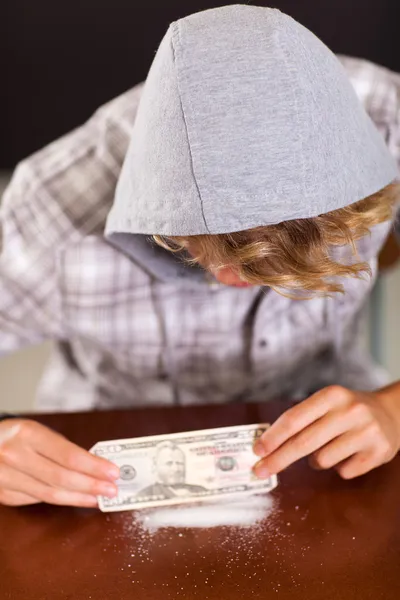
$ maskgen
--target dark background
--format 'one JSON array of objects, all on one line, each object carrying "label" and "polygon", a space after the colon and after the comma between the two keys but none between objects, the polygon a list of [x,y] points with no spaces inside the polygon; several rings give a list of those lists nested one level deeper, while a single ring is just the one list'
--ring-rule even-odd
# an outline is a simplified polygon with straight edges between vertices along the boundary
[{"label": "dark background", "polygon": [[[13,167],[16,162],[86,120],[98,106],[144,79],[159,43],[170,22],[198,10],[223,5],[230,2],[199,2],[187,0],[1,0],[2,12],[0,27],[0,65],[3,74],[0,91],[0,169]],[[400,72],[398,23],[396,11],[397,0],[272,0],[266,3],[256,1],[247,3],[279,7],[308,27],[336,52],[367,58]]]}]

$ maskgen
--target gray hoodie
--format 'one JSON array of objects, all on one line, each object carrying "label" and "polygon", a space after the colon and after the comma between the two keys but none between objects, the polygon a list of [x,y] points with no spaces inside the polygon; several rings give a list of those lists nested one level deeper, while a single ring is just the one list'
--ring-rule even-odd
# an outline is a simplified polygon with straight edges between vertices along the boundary
[{"label": "gray hoodie", "polygon": [[397,168],[381,137],[360,104],[340,62],[325,45],[308,30],[278,10],[244,5],[231,5],[194,14],[171,25],[160,46],[148,76],[133,131],[132,139],[119,181],[114,205],[107,222],[107,233],[123,232],[146,234],[183,235],[232,232],[294,219],[312,217],[346,206],[374,193],[392,181],[397,176]]},{"label": "gray hoodie", "polygon": [[[176,262],[173,256],[149,244],[146,234],[186,234],[229,231],[318,214],[356,201],[380,189],[396,176],[396,169],[379,134],[358,101],[340,63],[310,32],[277,11],[247,6],[231,6],[190,16],[172,25],[158,51],[145,86],[136,87],[100,109],[84,126],[24,161],[17,169],[3,202],[1,211],[2,247],[0,258],[0,354],[49,338],[57,339],[57,350],[39,392],[39,407],[45,411],[265,400],[272,398],[300,398],[325,385],[336,382],[368,390],[382,382],[379,371],[358,351],[355,329],[373,280],[345,280],[346,295],[296,302],[264,288],[236,289],[206,283],[203,272]],[[390,225],[381,225],[359,244],[360,254],[376,273],[376,258]],[[389,84],[388,76],[376,68],[377,91]],[[389,116],[388,131],[398,131]]]}]

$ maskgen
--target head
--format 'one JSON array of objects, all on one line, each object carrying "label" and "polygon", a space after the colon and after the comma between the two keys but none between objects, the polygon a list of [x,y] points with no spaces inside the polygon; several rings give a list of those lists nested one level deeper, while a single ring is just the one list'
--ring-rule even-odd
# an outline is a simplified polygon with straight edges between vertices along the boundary
[{"label": "head", "polygon": [[[349,206],[309,219],[298,219],[230,234],[189,236],[154,237],[158,244],[174,252],[185,251],[189,262],[199,264],[209,271],[220,283],[236,287],[267,286],[284,293],[300,293],[305,297],[343,291],[343,286],[340,280],[344,277],[360,277],[370,272],[368,263],[357,260],[357,240],[369,234],[372,227],[391,219],[393,207],[400,196],[400,184],[391,184],[379,192]],[[349,249],[344,260],[335,259],[335,247]]]},{"label": "head", "polygon": [[[223,283],[259,285],[309,294],[325,294],[341,290],[340,277],[361,275],[369,270],[356,253],[356,242],[376,225],[390,218],[393,189],[387,187],[398,175],[398,169],[380,134],[362,106],[340,61],[315,35],[288,16],[275,9],[245,5],[229,5],[188,16],[171,25],[161,43],[147,78],[118,185],[113,208],[107,220],[106,235],[125,233],[156,235],[157,242],[172,250],[183,250],[189,259],[201,264]],[[353,256],[346,255],[348,246],[353,249]]]},{"label": "head", "polygon": [[171,442],[163,442],[157,446],[156,453],[154,461],[154,465],[158,481],[163,484],[168,485],[177,485],[185,482],[186,469],[184,452],[176,445]]}]

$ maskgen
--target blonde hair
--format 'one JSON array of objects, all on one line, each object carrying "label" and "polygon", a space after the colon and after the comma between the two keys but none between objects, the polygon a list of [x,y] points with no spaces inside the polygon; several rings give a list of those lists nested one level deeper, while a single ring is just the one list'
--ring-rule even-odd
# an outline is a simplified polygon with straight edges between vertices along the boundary
[{"label": "blonde hair", "polygon": [[352,256],[358,259],[355,242],[370,233],[371,228],[392,218],[394,205],[400,194],[400,184],[390,184],[377,193],[346,207],[313,218],[293,220],[229,234],[201,235],[182,237],[170,237],[154,236],[156,243],[173,252],[186,251],[189,246],[191,255],[185,259],[191,264],[197,263],[206,268],[219,269],[225,267],[229,267],[236,271],[242,280],[251,284],[270,287],[281,293],[294,292],[302,292],[304,297],[319,295],[328,295],[335,292],[343,292],[343,285],[337,279],[343,277],[360,277],[371,272],[367,262],[354,262],[354,258],[350,264],[338,262],[332,257],[332,247],[348,245],[352,248]]}]

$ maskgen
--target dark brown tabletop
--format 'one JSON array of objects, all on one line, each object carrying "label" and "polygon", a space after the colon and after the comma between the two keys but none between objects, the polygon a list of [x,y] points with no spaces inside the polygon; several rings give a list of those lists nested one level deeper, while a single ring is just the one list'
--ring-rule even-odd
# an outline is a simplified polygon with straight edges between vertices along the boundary
[{"label": "dark brown tabletop", "polygon": [[[233,600],[246,599],[369,600],[398,600],[400,596],[400,457],[391,463],[357,480],[343,481],[333,472],[314,472],[304,460],[280,476],[279,486],[272,494],[272,509],[265,519],[252,528],[224,527],[187,529],[163,528],[149,535],[139,527],[132,512],[103,514],[95,510],[63,508],[41,505],[19,509],[0,507],[0,600],[163,600],[172,599]],[[40,421],[53,427],[88,449],[98,440],[270,421],[284,405],[267,404],[188,408],[42,416]]]}]

